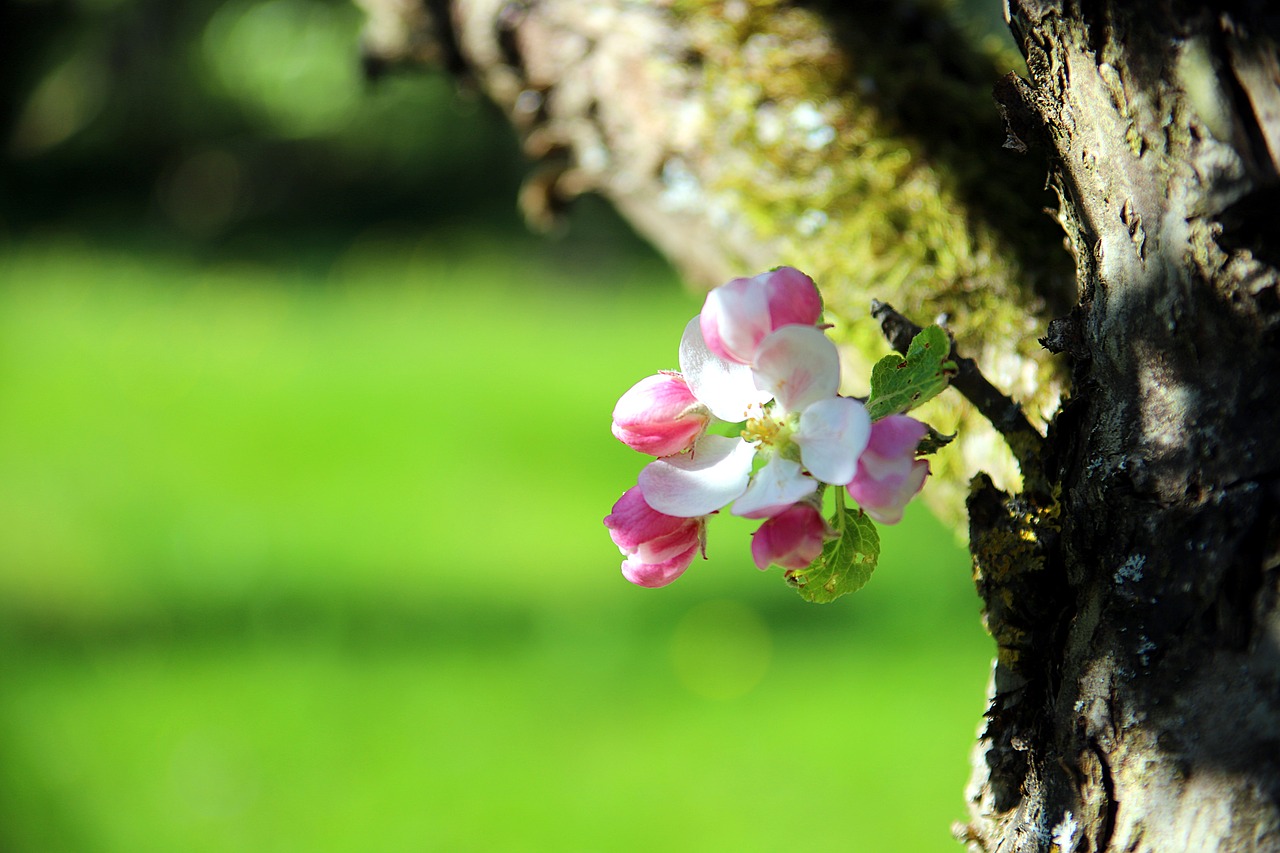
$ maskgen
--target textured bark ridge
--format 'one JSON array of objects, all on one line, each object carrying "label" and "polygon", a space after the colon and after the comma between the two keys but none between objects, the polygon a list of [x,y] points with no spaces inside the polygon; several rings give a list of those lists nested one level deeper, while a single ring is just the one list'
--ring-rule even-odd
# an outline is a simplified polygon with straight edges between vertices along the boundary
[{"label": "textured bark ridge", "polygon": [[[944,314],[962,347],[998,386],[1026,403],[1038,425],[1057,405],[1064,378],[1060,360],[1051,359],[1035,341],[1048,319],[1068,308],[1075,297],[1060,232],[1041,211],[1053,198],[1044,189],[1044,167],[999,147],[1007,137],[989,90],[1001,73],[996,56],[980,53],[928,4],[875,2],[801,5],[770,0],[631,2],[627,0],[435,0],[359,0],[371,15],[366,48],[380,62],[432,60],[471,80],[508,114],[536,165],[521,202],[531,222],[549,224],[572,197],[587,191],[603,194],[695,284],[710,286],[787,263],[804,270],[820,282],[848,368],[848,393],[865,394],[869,367],[888,351],[867,313],[872,298],[887,301],[922,323]],[[1012,459],[993,432],[957,395],[943,395],[925,415],[946,433],[963,421],[958,442],[938,457],[928,499],[961,528],[968,479],[981,467],[1008,489],[1020,482]]]},{"label": "textured bark ridge", "polygon": [[1080,304],[1054,327],[1051,343],[1074,354],[1073,392],[1050,432],[1050,493],[1008,496],[979,480],[969,500],[976,575],[999,651],[990,710],[970,792],[973,821],[961,831],[975,849],[990,851],[1107,851],[1280,850],[1280,486],[1280,348],[1275,236],[1280,209],[1280,68],[1275,40],[1249,12],[1106,3],[1055,4],[1026,1],[1013,6],[1013,26],[1027,56],[1029,79],[1004,86],[1005,110],[1055,155],[1053,177],[1079,273]]}]

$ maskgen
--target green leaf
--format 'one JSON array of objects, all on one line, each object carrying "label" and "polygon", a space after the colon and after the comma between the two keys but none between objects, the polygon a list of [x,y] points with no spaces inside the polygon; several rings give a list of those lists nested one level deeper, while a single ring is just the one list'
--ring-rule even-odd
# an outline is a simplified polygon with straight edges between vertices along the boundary
[{"label": "green leaf", "polygon": [[897,354],[884,357],[873,368],[871,376],[871,391],[866,407],[872,421],[910,410],[924,403],[946,388],[950,378],[957,372],[956,364],[948,359],[951,347],[950,340],[941,328],[935,325],[923,329],[912,341],[905,356]]},{"label": "green leaf", "polygon": [[847,593],[855,592],[867,583],[877,564],[880,548],[878,533],[874,522],[859,510],[845,509],[842,538],[826,542],[822,553],[808,568],[797,570],[788,570],[785,574],[786,581],[796,588],[802,598],[813,603],[828,603]]},{"label": "green leaf", "polygon": [[956,437],[956,433],[948,434],[944,434],[926,424],[928,431],[924,438],[921,441],[916,452],[918,456],[932,454],[951,443]]}]

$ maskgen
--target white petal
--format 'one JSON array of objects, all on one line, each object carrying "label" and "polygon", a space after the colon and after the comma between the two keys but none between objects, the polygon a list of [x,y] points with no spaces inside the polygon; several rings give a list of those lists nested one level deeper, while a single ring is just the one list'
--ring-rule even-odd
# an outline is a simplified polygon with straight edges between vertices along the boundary
[{"label": "white petal", "polygon": [[756,386],[772,395],[788,411],[801,411],[819,400],[834,398],[838,391],[840,379],[839,355],[834,345],[820,329],[811,326],[789,325],[776,330],[762,340],[756,352],[753,365]]},{"label": "white petal", "polygon": [[775,454],[764,467],[757,471],[743,495],[734,502],[733,515],[749,518],[762,518],[774,516],[798,501],[813,493],[818,487],[817,480],[803,475],[799,463]]},{"label": "white petal", "polygon": [[771,395],[758,389],[750,366],[723,359],[708,350],[701,331],[699,318],[695,317],[687,326],[682,337],[679,350],[681,372],[694,396],[719,419],[733,423],[747,419],[750,408],[768,401]]},{"label": "white petal", "polygon": [[858,459],[867,445],[871,434],[871,424],[865,408],[860,402],[851,398],[837,397],[812,403],[801,413],[798,428],[792,439],[801,449],[801,460],[810,473],[824,482],[841,486],[847,483],[856,475]]},{"label": "white petal", "polygon": [[644,468],[639,475],[638,484],[646,501],[652,509],[670,516],[689,518],[703,516],[720,509],[741,495],[747,487],[756,447],[739,438],[711,434],[699,438],[691,451],[656,460]]}]

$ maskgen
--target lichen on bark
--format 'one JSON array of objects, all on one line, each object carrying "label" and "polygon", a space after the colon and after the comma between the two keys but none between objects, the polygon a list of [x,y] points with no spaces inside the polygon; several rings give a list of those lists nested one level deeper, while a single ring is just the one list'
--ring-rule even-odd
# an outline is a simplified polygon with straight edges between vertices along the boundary
[{"label": "lichen on bark", "polygon": [[[1042,122],[1042,140],[1055,151],[1053,180],[1064,198],[1060,218],[1076,250],[1082,299],[1054,340],[1075,355],[1072,398],[1054,420],[1047,475],[1062,503],[1056,528],[1036,524],[1047,550],[1021,554],[1011,568],[984,552],[1021,498],[985,490],[970,503],[980,592],[1001,651],[971,791],[972,820],[961,832],[975,850],[1049,851],[1057,828],[1073,822],[1072,848],[1093,850],[1274,850],[1280,847],[1280,765],[1273,745],[1280,720],[1280,669],[1277,665],[1280,529],[1275,520],[1280,452],[1271,437],[1278,421],[1277,270],[1255,247],[1268,218],[1246,219],[1234,227],[1231,210],[1273,199],[1276,168],[1265,140],[1280,130],[1280,112],[1257,111],[1249,104],[1278,98],[1277,47],[1271,35],[1250,42],[1250,62],[1272,71],[1255,95],[1230,41],[1252,15],[1162,8],[1158,14],[1115,3],[1080,5],[1024,0],[1013,4],[1015,26],[1027,54],[1029,80],[1009,93]],[[1204,85],[1240,90],[1205,117],[1203,100],[1188,93]],[[1010,643],[1031,654],[1006,655]],[[1208,67],[1213,80],[1193,82]]]}]

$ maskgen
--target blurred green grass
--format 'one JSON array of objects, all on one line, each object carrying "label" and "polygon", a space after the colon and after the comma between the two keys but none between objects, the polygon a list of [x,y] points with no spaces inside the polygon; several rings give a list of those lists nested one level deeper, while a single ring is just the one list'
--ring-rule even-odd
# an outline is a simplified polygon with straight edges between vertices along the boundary
[{"label": "blurred green grass", "polygon": [[609,436],[608,411],[631,382],[673,363],[679,331],[698,305],[656,261],[604,255],[568,259],[524,244],[443,235],[416,241],[372,231],[323,264],[307,258],[207,259],[52,235],[7,246],[0,271],[0,847],[30,851],[303,850],[594,851],[951,850],[991,649],[978,624],[965,551],[918,507],[900,527],[883,529],[884,559],[867,589],[826,608],[804,605],[778,578],[751,567],[746,539],[752,525],[729,517],[712,520],[708,559],[662,592],[626,585],[601,520],[643,461]]}]

